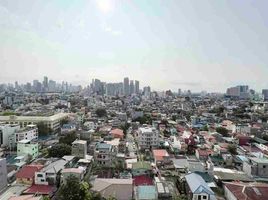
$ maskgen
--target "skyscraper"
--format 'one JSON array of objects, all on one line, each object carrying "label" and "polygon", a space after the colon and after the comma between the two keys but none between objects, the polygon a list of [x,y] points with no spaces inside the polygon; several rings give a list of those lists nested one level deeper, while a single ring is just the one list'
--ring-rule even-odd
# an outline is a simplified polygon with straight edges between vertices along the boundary
[{"label": "skyscraper", "polygon": [[48,77],[46,76],[44,76],[43,85],[44,88],[48,88]]},{"label": "skyscraper", "polygon": [[134,92],[134,81],[132,80],[130,80],[130,94],[134,94],[135,90]]},{"label": "skyscraper", "polygon": [[138,94],[139,94],[139,81],[135,80],[135,93]]},{"label": "skyscraper", "polygon": [[129,84],[129,78],[127,77],[125,78],[124,79],[124,95],[129,95],[130,91]]}]

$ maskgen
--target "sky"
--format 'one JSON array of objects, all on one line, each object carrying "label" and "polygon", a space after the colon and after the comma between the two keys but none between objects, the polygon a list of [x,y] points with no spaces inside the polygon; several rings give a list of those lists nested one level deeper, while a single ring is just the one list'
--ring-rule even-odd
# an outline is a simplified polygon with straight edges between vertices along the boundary
[{"label": "sky", "polygon": [[84,86],[90,83],[94,77],[106,82],[122,82],[124,77],[139,81],[142,86],[150,85],[154,90],[170,90],[177,91],[179,87],[183,90],[224,92],[227,87],[243,84],[247,84],[252,88],[258,90],[268,87],[268,0],[231,0],[227,1],[201,0],[145,0],[55,0],[51,1],[37,0],[0,0],[0,83],[17,81],[21,83],[30,82],[34,79],[42,80],[44,75],[56,81],[66,80],[74,84],[80,84]]}]

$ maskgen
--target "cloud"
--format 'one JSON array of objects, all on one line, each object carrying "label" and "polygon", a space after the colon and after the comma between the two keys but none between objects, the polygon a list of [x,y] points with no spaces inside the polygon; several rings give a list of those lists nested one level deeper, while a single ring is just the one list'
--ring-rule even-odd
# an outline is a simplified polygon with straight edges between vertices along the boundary
[{"label": "cloud", "polygon": [[16,15],[9,11],[6,7],[2,6],[0,6],[0,26],[5,27],[12,28],[16,28],[25,30],[29,30],[31,27],[30,28],[30,23],[24,19]]},{"label": "cloud", "polygon": [[113,11],[114,9],[114,2],[111,0],[96,0],[96,4],[99,11],[104,14],[107,14]]},{"label": "cloud", "polygon": [[111,34],[115,36],[120,36],[124,33],[123,32],[119,30],[115,30],[108,26],[102,26],[102,29],[106,32]]}]

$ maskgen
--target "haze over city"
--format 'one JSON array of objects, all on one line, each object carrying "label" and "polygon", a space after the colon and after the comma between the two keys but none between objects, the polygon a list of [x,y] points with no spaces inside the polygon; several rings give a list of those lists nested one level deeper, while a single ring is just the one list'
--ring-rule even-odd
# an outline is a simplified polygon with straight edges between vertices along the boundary
[{"label": "haze over city", "polygon": [[268,64],[267,47],[267,38],[268,32],[267,27],[268,17],[266,13],[267,1],[148,1],[115,1],[111,0],[85,1],[80,0],[74,1],[40,1],[32,0],[19,2],[7,0],[1,0],[0,5],[0,65],[1,71],[0,78],[1,82],[29,82],[35,79],[42,79],[44,75],[60,82],[64,80],[76,84],[88,85],[92,78],[98,78],[107,82],[122,81],[123,76],[139,80],[142,85],[149,85],[156,90],[171,89],[175,91],[179,88],[195,91],[207,90],[225,92],[226,88],[238,84],[248,84],[254,89],[268,88],[267,80]]}]

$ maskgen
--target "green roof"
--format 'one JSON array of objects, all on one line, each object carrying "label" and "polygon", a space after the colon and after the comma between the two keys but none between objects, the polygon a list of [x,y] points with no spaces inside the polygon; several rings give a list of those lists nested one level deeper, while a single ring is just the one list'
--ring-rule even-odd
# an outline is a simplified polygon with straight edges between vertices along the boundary
[{"label": "green roof", "polygon": [[132,164],[132,169],[151,169],[151,166],[149,162],[144,162],[140,161],[142,162],[137,162]]}]

